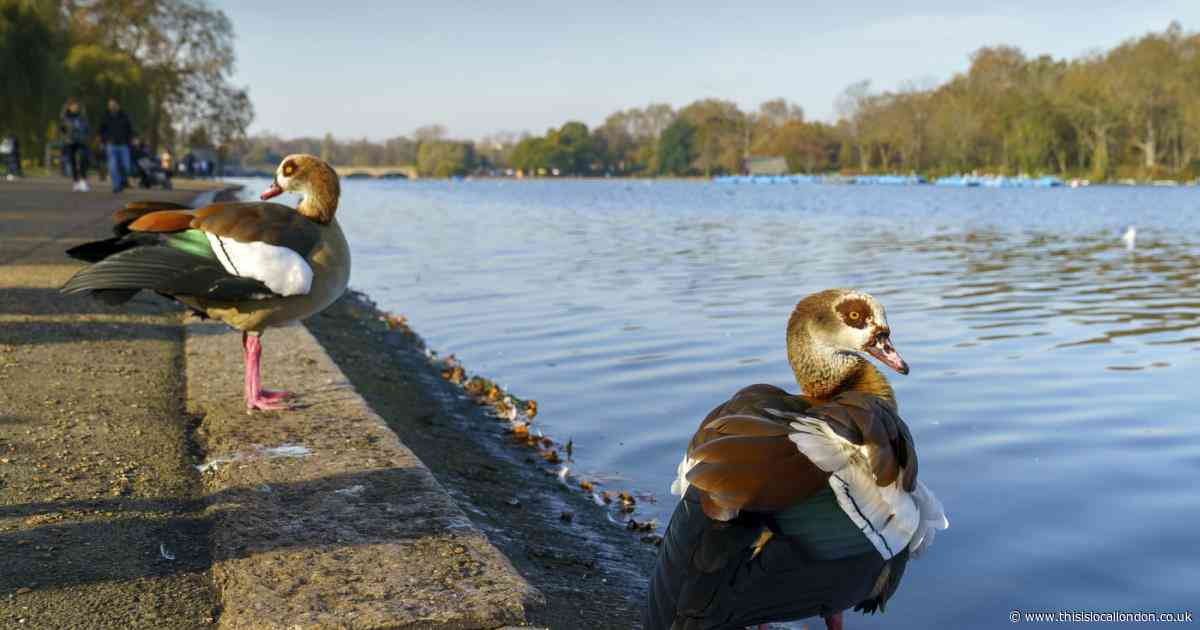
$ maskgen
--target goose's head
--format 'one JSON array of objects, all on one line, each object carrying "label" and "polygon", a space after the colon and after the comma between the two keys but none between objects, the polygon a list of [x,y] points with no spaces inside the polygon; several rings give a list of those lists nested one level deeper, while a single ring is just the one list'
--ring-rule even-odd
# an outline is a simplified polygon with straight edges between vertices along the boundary
[{"label": "goose's head", "polygon": [[339,179],[335,170],[328,164],[316,156],[305,154],[293,154],[284,158],[277,169],[271,184],[259,197],[264,201],[287,191],[304,196],[297,210],[314,221],[324,224],[332,221],[337,210],[340,193]]},{"label": "goose's head", "polygon": [[883,305],[868,293],[850,289],[830,289],[806,296],[797,305],[788,323],[788,355],[798,381],[808,394],[818,396],[830,395],[844,388],[847,382],[859,376],[866,362],[861,353],[868,354],[900,374],[908,374],[909,367],[892,344],[890,328]]}]

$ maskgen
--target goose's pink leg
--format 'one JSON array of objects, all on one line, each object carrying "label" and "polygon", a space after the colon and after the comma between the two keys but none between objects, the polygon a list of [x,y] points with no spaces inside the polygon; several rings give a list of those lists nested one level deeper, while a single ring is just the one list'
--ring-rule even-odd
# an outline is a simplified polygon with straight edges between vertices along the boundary
[{"label": "goose's pink leg", "polygon": [[261,344],[260,335],[251,333],[243,333],[243,344],[245,364],[245,380],[244,395],[247,409],[272,410],[287,409],[289,406],[282,401],[295,397],[291,392],[278,392],[261,389],[260,370]]}]

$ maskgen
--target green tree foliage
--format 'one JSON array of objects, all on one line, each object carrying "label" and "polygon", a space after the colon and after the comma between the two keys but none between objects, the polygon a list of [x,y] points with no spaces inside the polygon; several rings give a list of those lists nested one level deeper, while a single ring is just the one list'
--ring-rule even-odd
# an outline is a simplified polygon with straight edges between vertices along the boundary
[{"label": "green tree foliage", "polygon": [[152,107],[144,83],[142,71],[135,60],[123,52],[110,50],[96,44],[86,43],[70,47],[64,65],[69,92],[79,98],[90,117],[93,129],[99,129],[100,117],[105,113],[108,98],[116,98],[133,121],[147,121]]},{"label": "green tree foliage", "polygon": [[424,176],[447,177],[464,175],[474,169],[475,163],[474,147],[472,143],[441,140],[431,140],[420,143],[417,156],[417,169]]},{"label": "green tree foliage", "polygon": [[602,125],[592,130],[603,173],[624,175],[658,171],[656,156],[659,139],[664,130],[675,120],[676,112],[669,104],[651,104],[643,108],[632,108],[612,113]]},{"label": "green tree foliage", "polygon": [[550,148],[548,140],[544,137],[527,137],[520,141],[514,149],[510,158],[512,167],[528,174],[544,174],[551,168],[549,160]]},{"label": "green tree foliage", "polygon": [[533,175],[544,174],[553,174],[569,176],[584,176],[592,174],[602,166],[599,147],[604,145],[604,139],[591,136],[585,124],[575,121],[564,124],[560,129],[550,129],[544,137],[527,137],[517,144],[511,154],[512,167]]},{"label": "green tree foliage", "polygon": [[969,70],[936,87],[877,93],[865,82],[853,83],[838,100],[842,164],[860,171],[917,171],[937,173],[975,171],[1007,173],[1079,173],[1102,179],[1113,175],[1155,177],[1173,174],[1190,177],[1200,174],[1191,165],[1200,147],[1200,38],[1173,23],[1163,32],[1132,39],[1111,50],[1067,61],[1046,57],[1028,58],[1016,47],[984,47],[972,54]]},{"label": "green tree foliage", "polygon": [[748,156],[747,119],[734,102],[715,99],[704,99],[693,103],[680,110],[678,116],[689,121],[694,129],[692,169],[706,176],[725,173],[737,173],[743,171],[743,160]]},{"label": "green tree foliage", "polygon": [[148,93],[151,106],[148,120],[143,123],[150,143],[155,145],[174,128],[186,128],[205,123],[218,147],[230,146],[242,139],[254,114],[246,91],[229,84],[234,62],[232,23],[222,11],[212,9],[204,0],[96,0],[71,6],[72,30],[78,40],[94,43],[109,50],[122,52],[137,60],[142,70],[144,88]]},{"label": "green tree foliage", "polygon": [[13,0],[0,0],[0,133],[15,134],[25,148],[26,155],[38,155],[57,116],[67,89],[62,70],[66,46],[65,36],[53,21],[53,12],[36,6],[32,3]]},{"label": "green tree foliage", "polygon": [[662,133],[659,139],[657,151],[658,161],[658,174],[681,176],[688,175],[693,172],[693,164],[697,156],[696,146],[697,128],[691,121],[681,116],[675,119]]},{"label": "green tree foliage", "polygon": [[0,0],[0,117],[25,143],[27,155],[39,155],[41,145],[50,140],[61,105],[68,94],[80,98],[93,123],[98,122],[109,97],[116,97],[134,120],[135,127],[154,147],[188,135],[188,130],[202,125],[218,150],[227,151],[243,140],[253,112],[247,92],[228,83],[234,63],[232,26],[225,14],[201,0],[90,0],[86,2],[64,2],[53,0]]},{"label": "green tree foliage", "polygon": [[549,165],[564,175],[590,175],[597,157],[593,141],[587,126],[581,122],[573,121],[565,124],[559,129],[547,134],[547,143],[549,147]]}]

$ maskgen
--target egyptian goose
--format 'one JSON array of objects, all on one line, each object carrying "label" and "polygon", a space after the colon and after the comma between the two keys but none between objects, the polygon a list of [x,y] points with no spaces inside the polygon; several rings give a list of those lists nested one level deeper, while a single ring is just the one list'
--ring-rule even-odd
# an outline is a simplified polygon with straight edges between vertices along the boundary
[{"label": "egyptian goose", "polygon": [[910,554],[917,555],[931,544],[935,530],[949,527],[940,503],[917,478],[917,460],[910,431],[899,416],[894,394],[884,375],[859,353],[866,352],[903,375],[909,369],[892,344],[884,307],[868,293],[834,288],[807,296],[797,304],[787,326],[787,356],[803,393],[795,396],[771,385],[748,386],[710,412],[692,438],[671,491],[683,497],[675,509],[660,551],[643,620],[646,629],[724,629],[821,615],[830,630],[842,628],[842,611],[852,606],[867,613],[881,610],[896,590]]},{"label": "egyptian goose", "polygon": [[[284,409],[293,393],[262,390],[260,378],[261,335],[266,329],[303,319],[326,308],[346,290],[351,264],[349,246],[335,218],[340,191],[337,173],[318,157],[298,154],[283,159],[260,202],[215,203],[194,210],[163,202],[132,204],[114,214],[116,237],[81,245],[66,251],[70,256],[95,263],[75,274],[61,289],[66,293],[89,292],[109,304],[124,303],[144,288],[176,299],[203,317],[218,319],[243,332],[245,372],[245,402],[248,409]],[[265,201],[284,192],[297,192],[304,197],[296,208]]]}]

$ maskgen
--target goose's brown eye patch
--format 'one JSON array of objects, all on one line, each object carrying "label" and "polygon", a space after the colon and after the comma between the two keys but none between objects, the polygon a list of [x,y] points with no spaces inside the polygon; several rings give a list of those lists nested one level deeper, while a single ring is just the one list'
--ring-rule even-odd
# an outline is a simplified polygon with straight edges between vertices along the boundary
[{"label": "goose's brown eye patch", "polygon": [[858,299],[850,299],[844,301],[837,305],[836,309],[844,323],[849,326],[856,328],[865,328],[867,324],[866,314],[870,312],[870,308],[864,300]]},{"label": "goose's brown eye patch", "polygon": [[282,172],[285,177],[291,177],[296,169],[293,163],[289,162],[289,163],[284,164]]}]

